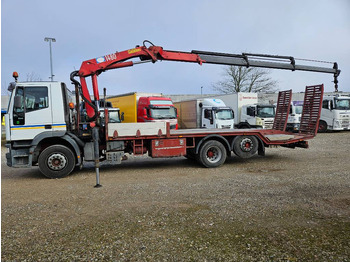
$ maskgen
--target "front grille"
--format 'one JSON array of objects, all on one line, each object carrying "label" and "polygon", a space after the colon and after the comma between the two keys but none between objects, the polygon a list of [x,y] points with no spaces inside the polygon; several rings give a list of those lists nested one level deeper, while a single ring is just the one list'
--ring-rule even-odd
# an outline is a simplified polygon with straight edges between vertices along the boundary
[{"label": "front grille", "polygon": [[341,123],[341,127],[344,128],[349,128],[350,127],[349,124],[350,124],[349,121],[342,121]]},{"label": "front grille", "polygon": [[273,121],[265,121],[265,129],[272,129],[273,125]]}]

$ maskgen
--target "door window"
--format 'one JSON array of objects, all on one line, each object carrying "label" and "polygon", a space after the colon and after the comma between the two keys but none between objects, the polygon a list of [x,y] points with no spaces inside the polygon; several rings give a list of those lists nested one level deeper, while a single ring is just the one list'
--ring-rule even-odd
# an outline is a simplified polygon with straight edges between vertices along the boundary
[{"label": "door window", "polygon": [[204,117],[208,119],[212,119],[212,111],[208,109],[205,109],[204,113]]},{"label": "door window", "polygon": [[322,108],[327,109],[329,109],[329,105],[328,100],[324,100],[322,104]]},{"label": "door window", "polygon": [[43,109],[48,107],[48,91],[47,87],[26,87],[25,90],[26,111],[27,112]]},{"label": "door window", "polygon": [[25,125],[25,113],[33,112],[34,111],[43,109],[48,108],[48,87],[17,87],[16,94],[14,99],[13,116],[13,125]]},{"label": "door window", "polygon": [[18,87],[16,91],[16,94],[14,98],[13,117],[13,124],[16,125],[23,125],[24,123],[24,108],[25,110],[24,103],[24,91],[23,87]]}]

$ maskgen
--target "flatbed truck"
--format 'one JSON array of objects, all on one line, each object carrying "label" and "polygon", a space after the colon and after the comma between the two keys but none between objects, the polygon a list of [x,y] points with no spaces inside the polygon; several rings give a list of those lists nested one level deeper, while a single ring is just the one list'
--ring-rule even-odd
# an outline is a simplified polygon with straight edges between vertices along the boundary
[{"label": "flatbed truck", "polygon": [[[80,167],[86,160],[95,162],[96,178],[96,187],[100,187],[99,173],[100,161],[106,160],[118,165],[125,159],[127,154],[142,155],[146,153],[153,158],[185,156],[197,159],[204,167],[217,167],[222,165],[232,151],[239,157],[248,158],[255,154],[264,155],[265,148],[272,146],[296,147],[307,148],[309,139],[313,138],[317,132],[323,92],[323,85],[307,87],[305,94],[304,106],[300,129],[298,134],[294,134],[285,132],[291,98],[291,91],[280,92],[274,126],[272,130],[244,129],[237,130],[227,129],[196,129],[178,130],[170,129],[170,124],[163,122],[137,123],[111,123],[108,119],[108,113],[105,111],[104,123],[101,123],[99,103],[93,104],[86,85],[85,77],[91,76],[93,85],[94,101],[100,101],[97,85],[97,75],[106,70],[135,65],[137,62],[127,60],[136,57],[141,58],[141,63],[160,60],[181,61],[199,63],[233,64],[242,63],[245,59],[228,54],[193,51],[190,53],[174,51],[168,51],[153,45],[146,47],[145,42],[143,46],[95,59],[84,61],[79,71],[72,72],[71,79],[75,87],[76,94],[81,94],[85,104],[88,118],[86,123],[82,123],[77,115],[80,107],[80,100],[78,96],[73,104],[71,94],[63,82],[17,82],[18,74],[14,74],[16,82],[10,84],[9,89],[12,93],[7,114],[5,115],[6,129],[7,165],[11,167],[29,167],[37,165],[44,176],[51,178],[61,178],[70,174],[75,168]],[[339,75],[339,69],[307,67],[302,67],[302,70],[318,71]],[[87,125],[87,130],[81,131],[81,125]],[[275,68],[289,69],[282,66],[275,65]],[[272,62],[267,62],[270,68]],[[74,78],[80,77],[80,82]],[[297,69],[296,64],[291,67]],[[255,64],[253,59],[250,64]]]}]

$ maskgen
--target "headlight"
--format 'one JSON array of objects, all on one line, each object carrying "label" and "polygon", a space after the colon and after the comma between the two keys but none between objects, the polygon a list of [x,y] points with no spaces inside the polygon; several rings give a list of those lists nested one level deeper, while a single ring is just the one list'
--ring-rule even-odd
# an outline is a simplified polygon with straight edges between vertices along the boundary
[{"label": "headlight", "polygon": [[256,119],[256,124],[262,126],[264,125],[264,121],[259,118]]}]

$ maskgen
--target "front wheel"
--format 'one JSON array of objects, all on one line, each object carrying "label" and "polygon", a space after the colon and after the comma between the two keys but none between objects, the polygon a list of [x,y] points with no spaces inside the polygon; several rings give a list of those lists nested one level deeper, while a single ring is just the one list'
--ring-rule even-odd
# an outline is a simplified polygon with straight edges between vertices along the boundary
[{"label": "front wheel", "polygon": [[223,144],[217,141],[206,141],[201,147],[199,153],[198,159],[201,164],[209,168],[216,167],[220,166],[225,162],[227,155],[226,149]]},{"label": "front wheel", "polygon": [[61,145],[55,145],[45,148],[39,156],[38,162],[39,168],[42,174],[49,178],[63,178],[71,173],[75,166],[75,157],[72,151],[68,147]]},{"label": "front wheel", "polygon": [[327,123],[324,121],[320,120],[318,130],[318,132],[323,133],[327,131]]}]

